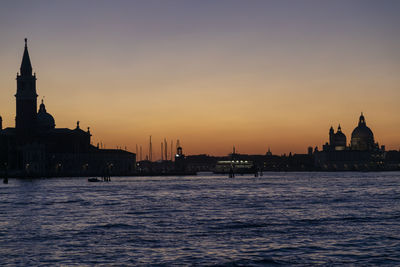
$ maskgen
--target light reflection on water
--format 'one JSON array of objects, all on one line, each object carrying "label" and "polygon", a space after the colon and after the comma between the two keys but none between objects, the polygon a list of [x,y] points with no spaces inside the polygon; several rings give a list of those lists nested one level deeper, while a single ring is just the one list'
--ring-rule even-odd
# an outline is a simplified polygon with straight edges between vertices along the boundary
[{"label": "light reflection on water", "polygon": [[159,264],[172,265],[254,265],[321,264],[400,265],[400,172],[385,173],[264,173],[264,177],[239,176],[231,180],[224,176],[164,177],[127,177],[113,178],[111,183],[88,183],[86,178],[23,180],[10,179],[8,185],[0,184],[0,262],[4,265],[68,265],[72,264],[137,265]]}]

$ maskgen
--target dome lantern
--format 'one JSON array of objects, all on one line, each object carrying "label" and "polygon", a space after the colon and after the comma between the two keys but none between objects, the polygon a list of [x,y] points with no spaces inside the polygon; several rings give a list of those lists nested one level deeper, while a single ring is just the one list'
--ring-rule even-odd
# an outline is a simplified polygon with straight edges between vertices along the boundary
[{"label": "dome lantern", "polygon": [[362,112],[361,113],[359,120],[358,126],[366,126],[365,118]]}]

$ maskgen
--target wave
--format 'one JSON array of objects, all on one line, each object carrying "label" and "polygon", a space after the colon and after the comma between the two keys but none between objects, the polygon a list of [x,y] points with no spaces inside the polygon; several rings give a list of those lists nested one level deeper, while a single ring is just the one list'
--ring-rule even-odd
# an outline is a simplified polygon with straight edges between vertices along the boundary
[{"label": "wave", "polygon": [[288,264],[288,263],[283,262],[276,260],[272,258],[264,258],[262,259],[253,260],[247,259],[243,259],[225,262],[226,263],[220,263],[212,265],[208,265],[208,266],[212,266],[219,267],[219,266],[223,267],[227,266],[231,267],[242,266],[280,266]]},{"label": "wave", "polygon": [[88,228],[92,230],[99,229],[130,229],[134,227],[133,225],[121,223],[106,223],[108,224],[96,225],[90,227]]}]

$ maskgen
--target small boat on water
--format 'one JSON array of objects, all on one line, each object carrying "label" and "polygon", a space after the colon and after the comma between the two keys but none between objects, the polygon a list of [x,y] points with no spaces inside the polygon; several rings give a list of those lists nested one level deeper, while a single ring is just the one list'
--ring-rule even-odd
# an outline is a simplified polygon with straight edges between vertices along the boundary
[{"label": "small boat on water", "polygon": [[8,184],[8,178],[6,176],[3,180],[4,185],[5,184]]},{"label": "small boat on water", "polygon": [[88,178],[88,182],[101,182],[103,181],[97,178]]},{"label": "small boat on water", "polygon": [[105,176],[100,179],[96,177],[92,178],[88,178],[88,182],[109,182],[111,181],[111,177],[109,176]]}]

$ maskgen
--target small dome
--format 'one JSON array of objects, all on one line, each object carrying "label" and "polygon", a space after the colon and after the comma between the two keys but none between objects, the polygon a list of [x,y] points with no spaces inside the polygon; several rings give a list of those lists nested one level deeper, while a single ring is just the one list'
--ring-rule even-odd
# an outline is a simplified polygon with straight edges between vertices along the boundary
[{"label": "small dome", "polygon": [[337,132],[335,135],[335,137],[339,139],[344,137],[345,138],[346,138],[345,134],[342,132]]},{"label": "small dome", "polygon": [[334,145],[336,146],[345,147],[346,145],[347,140],[346,135],[341,131],[341,127],[340,124],[337,131],[338,132],[334,134]]},{"label": "small dome", "polygon": [[345,134],[341,133],[343,132],[339,132],[337,133],[336,133],[334,138],[336,146],[346,146],[346,138]]},{"label": "small dome", "polygon": [[52,115],[48,113],[47,112],[44,104],[42,99],[42,101],[37,117],[37,124],[40,130],[47,130],[54,129],[55,127],[55,121]]}]

